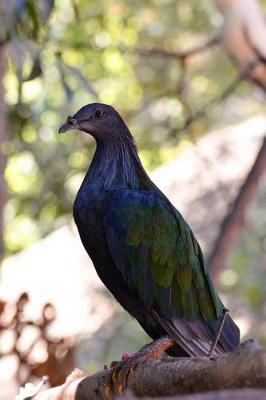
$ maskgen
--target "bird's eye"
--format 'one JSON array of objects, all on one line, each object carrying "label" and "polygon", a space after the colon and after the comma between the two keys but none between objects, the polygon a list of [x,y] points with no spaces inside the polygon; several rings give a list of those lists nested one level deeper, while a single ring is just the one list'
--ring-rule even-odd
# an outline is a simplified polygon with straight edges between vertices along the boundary
[{"label": "bird's eye", "polygon": [[103,118],[104,114],[102,110],[96,110],[95,113],[95,117],[96,119],[100,119]]}]

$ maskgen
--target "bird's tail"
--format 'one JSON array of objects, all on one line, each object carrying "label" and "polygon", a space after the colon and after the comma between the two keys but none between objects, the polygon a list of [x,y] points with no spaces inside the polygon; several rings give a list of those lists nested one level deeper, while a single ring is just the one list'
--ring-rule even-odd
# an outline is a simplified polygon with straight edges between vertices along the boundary
[{"label": "bird's tail", "polygon": [[[190,356],[209,356],[213,345],[223,322],[224,314],[218,319],[211,321],[205,321],[201,318],[191,321],[177,317],[169,319],[162,318],[156,311],[154,316],[163,328],[176,342],[177,346],[170,349],[169,354],[179,356],[181,355],[180,348],[183,349],[184,353]],[[232,319],[229,314],[227,314],[217,343],[215,347],[212,351],[212,355],[219,355],[231,351],[239,345],[240,341],[240,333],[239,329]]]}]

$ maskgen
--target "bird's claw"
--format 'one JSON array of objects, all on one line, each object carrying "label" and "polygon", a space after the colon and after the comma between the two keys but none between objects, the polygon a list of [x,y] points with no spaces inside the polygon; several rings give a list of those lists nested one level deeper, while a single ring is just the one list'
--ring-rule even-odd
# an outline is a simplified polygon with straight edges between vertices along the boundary
[{"label": "bird's claw", "polygon": [[138,366],[146,361],[146,358],[137,354],[133,356],[132,356],[125,360],[123,360],[117,363],[116,364],[113,368],[113,370],[111,374],[111,378],[113,390],[114,393],[120,395],[124,392],[127,387],[128,379],[130,375],[134,373]]}]

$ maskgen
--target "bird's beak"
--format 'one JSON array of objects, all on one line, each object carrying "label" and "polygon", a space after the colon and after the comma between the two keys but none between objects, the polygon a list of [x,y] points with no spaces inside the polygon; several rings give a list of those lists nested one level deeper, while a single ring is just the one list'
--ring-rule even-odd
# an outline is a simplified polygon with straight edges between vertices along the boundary
[{"label": "bird's beak", "polygon": [[78,119],[72,117],[68,117],[66,121],[63,125],[61,125],[59,129],[59,133],[64,133],[74,129],[79,129]]}]

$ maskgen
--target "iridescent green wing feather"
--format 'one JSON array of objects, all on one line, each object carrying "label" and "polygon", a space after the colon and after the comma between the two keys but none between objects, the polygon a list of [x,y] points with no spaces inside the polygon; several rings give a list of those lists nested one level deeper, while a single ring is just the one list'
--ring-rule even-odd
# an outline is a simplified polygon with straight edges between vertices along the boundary
[{"label": "iridescent green wing feather", "polygon": [[105,234],[107,243],[114,261],[131,291],[137,294],[147,309],[152,309],[155,305],[163,315],[169,318],[180,317],[189,320],[194,320],[200,317],[207,322],[223,315],[223,306],[210,280],[202,254],[201,250],[191,230],[179,212],[165,199],[156,193],[148,191],[137,191],[122,189],[110,191],[106,204],[104,223]]}]

